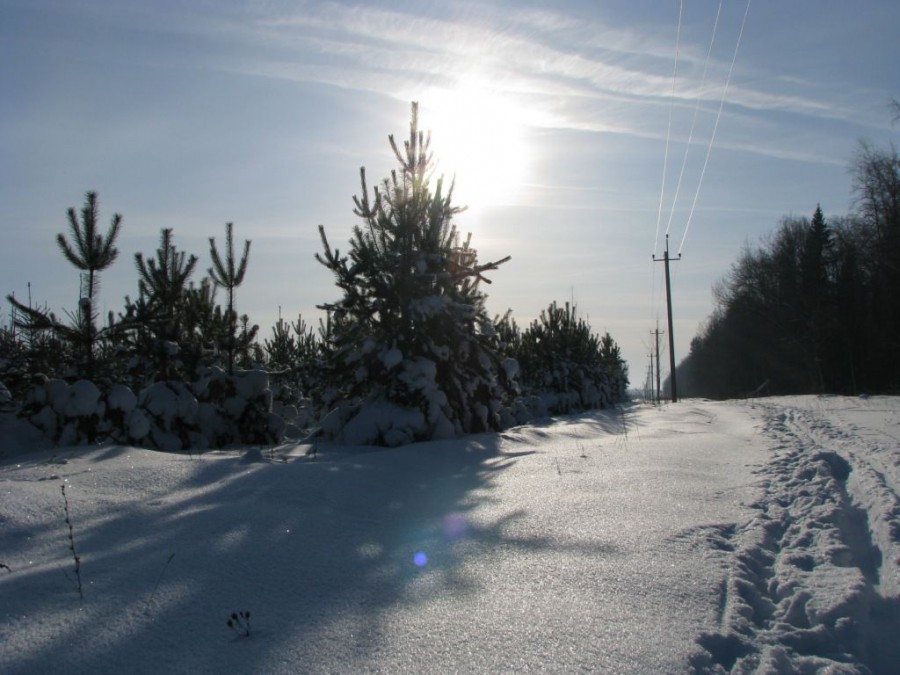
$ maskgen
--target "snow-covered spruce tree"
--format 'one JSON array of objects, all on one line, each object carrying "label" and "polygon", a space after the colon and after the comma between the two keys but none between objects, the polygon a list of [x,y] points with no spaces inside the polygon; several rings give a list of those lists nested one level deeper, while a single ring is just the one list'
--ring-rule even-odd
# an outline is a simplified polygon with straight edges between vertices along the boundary
[{"label": "snow-covered spruce tree", "polygon": [[355,214],[364,222],[354,227],[348,256],[329,246],[323,226],[319,227],[324,250],[316,259],[333,273],[344,298],[319,307],[328,312],[328,332],[323,348],[330,391],[324,392],[324,405],[337,407],[323,422],[323,431],[348,442],[397,445],[415,440],[441,438],[499,427],[499,411],[510,384],[480,287],[484,272],[496,269],[510,257],[480,265],[468,238],[462,245],[453,219],[462,209],[452,204],[453,184],[447,190],[442,177],[436,180],[432,191],[430,136],[419,130],[417,104],[412,104],[409,138],[400,145],[389,135],[390,146],[400,165],[370,196],[364,167],[361,171],[361,196],[354,196]]},{"label": "snow-covered spruce tree", "polygon": [[513,352],[520,365],[520,378],[526,392],[540,396],[550,413],[562,413],[613,405],[624,398],[627,387],[627,370],[620,356],[619,348],[608,334],[601,338],[594,334],[589,324],[577,315],[576,307],[567,303],[562,308],[554,301],[520,336]]}]

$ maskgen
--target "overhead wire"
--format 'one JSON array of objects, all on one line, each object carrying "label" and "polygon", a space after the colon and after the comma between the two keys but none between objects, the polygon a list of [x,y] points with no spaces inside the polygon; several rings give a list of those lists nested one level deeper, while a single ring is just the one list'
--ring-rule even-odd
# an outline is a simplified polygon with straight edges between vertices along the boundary
[{"label": "overhead wire", "polygon": [[711,38],[704,63],[700,85],[697,96],[690,130],[678,179],[666,228],[666,234],[669,233],[674,216],[687,163],[689,153],[692,143],[702,101],[703,92],[705,87],[710,59],[716,36],[722,7],[722,0],[719,0],[717,11],[713,27]]},{"label": "overhead wire", "polygon": [[724,105],[743,35],[752,0],[748,0],[738,34],[732,59],[723,89],[713,129],[698,182],[697,187],[685,227],[684,233],[678,251],[680,255],[687,236],[693,217],[707,167],[716,136]]},{"label": "overhead wire", "polygon": [[651,318],[656,310],[658,316],[657,304],[656,300],[658,283],[654,259],[659,243],[659,237],[667,178],[668,155],[670,142],[675,96],[678,65],[680,49],[680,37],[682,25],[684,1],[680,0],[676,31],[675,52],[672,79],[672,85],[669,110],[667,130],[659,205],[655,236],[650,266],[651,270],[650,277],[651,288],[649,309]]},{"label": "overhead wire", "polygon": [[[678,259],[680,257],[693,217],[715,139],[746,23],[752,0],[748,0],[741,23],[733,54],[703,165],[678,251]],[[683,0],[679,4],[679,10],[676,34],[675,61],[673,68],[673,80],[665,147],[663,173],[652,261],[656,261],[656,251],[658,247],[663,205],[665,201],[665,193],[675,97],[683,15]],[[715,41],[723,2],[719,0],[711,38],[704,65],[701,83],[696,102],[692,124],[665,231],[667,241],[666,252],[668,256],[668,238],[682,183],[701,103],[712,51]],[[651,311],[655,307],[656,287],[655,264],[651,264]]]},{"label": "overhead wire", "polygon": [[671,133],[678,65],[680,44],[680,37],[683,13],[683,0],[679,1],[679,10],[676,33],[675,56],[673,69],[672,84],[664,157],[663,171],[655,238],[653,252],[655,255],[659,242],[659,231],[662,218],[662,211],[663,207],[667,174],[668,158]]}]

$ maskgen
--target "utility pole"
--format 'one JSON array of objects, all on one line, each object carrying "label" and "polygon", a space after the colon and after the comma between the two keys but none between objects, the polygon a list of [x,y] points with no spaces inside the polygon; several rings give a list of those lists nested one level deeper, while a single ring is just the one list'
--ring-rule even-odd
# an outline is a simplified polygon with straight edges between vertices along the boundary
[{"label": "utility pole", "polygon": [[[651,331],[651,334],[655,336],[655,356],[657,365],[656,376],[656,400],[657,404],[660,403],[661,394],[660,377],[660,366],[659,339],[662,332],[659,330],[657,321],[657,327],[655,331]],[[652,363],[652,356],[651,361]]]},{"label": "utility pole", "polygon": [[[681,254],[679,253],[677,258],[670,258],[669,251],[668,234],[666,234],[666,246],[663,259],[660,259],[653,255],[653,260],[664,262],[666,289],[667,310],[669,341],[670,377],[671,384],[672,402],[677,402],[677,393],[673,328],[671,295],[669,265],[670,260],[681,260]],[[656,366],[659,367],[658,361]]]}]

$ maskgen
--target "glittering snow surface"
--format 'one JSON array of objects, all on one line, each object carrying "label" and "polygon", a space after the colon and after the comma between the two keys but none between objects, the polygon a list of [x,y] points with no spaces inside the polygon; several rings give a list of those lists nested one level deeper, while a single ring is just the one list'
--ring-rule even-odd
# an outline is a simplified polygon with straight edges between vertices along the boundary
[{"label": "glittering snow surface", "polygon": [[[130,673],[771,672],[894,673],[900,652],[900,398],[795,397],[741,402],[686,401],[660,408],[635,405],[487,434],[385,450],[320,443],[313,458],[304,445],[171,455],[129,447],[41,449],[41,440],[8,415],[0,415],[0,659],[1,673]],[[77,577],[60,486],[64,485],[80,568]],[[232,613],[249,612],[249,636],[226,625]]]}]

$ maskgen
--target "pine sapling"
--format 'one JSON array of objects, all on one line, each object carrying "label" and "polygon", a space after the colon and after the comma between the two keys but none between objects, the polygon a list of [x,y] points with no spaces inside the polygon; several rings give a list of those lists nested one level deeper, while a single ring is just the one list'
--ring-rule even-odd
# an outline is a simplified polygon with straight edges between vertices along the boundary
[{"label": "pine sapling", "polygon": [[79,597],[83,601],[83,591],[82,582],[80,574],[80,558],[77,553],[75,546],[73,528],[70,517],[69,506],[64,483],[61,487],[61,492],[64,502],[65,522],[68,529],[69,549],[73,555],[74,563],[74,570],[76,578]]},{"label": "pine sapling", "polygon": [[250,626],[250,611],[241,611],[239,612],[233,612],[227,622],[227,626],[236,632],[240,637],[249,637],[251,633]]}]

